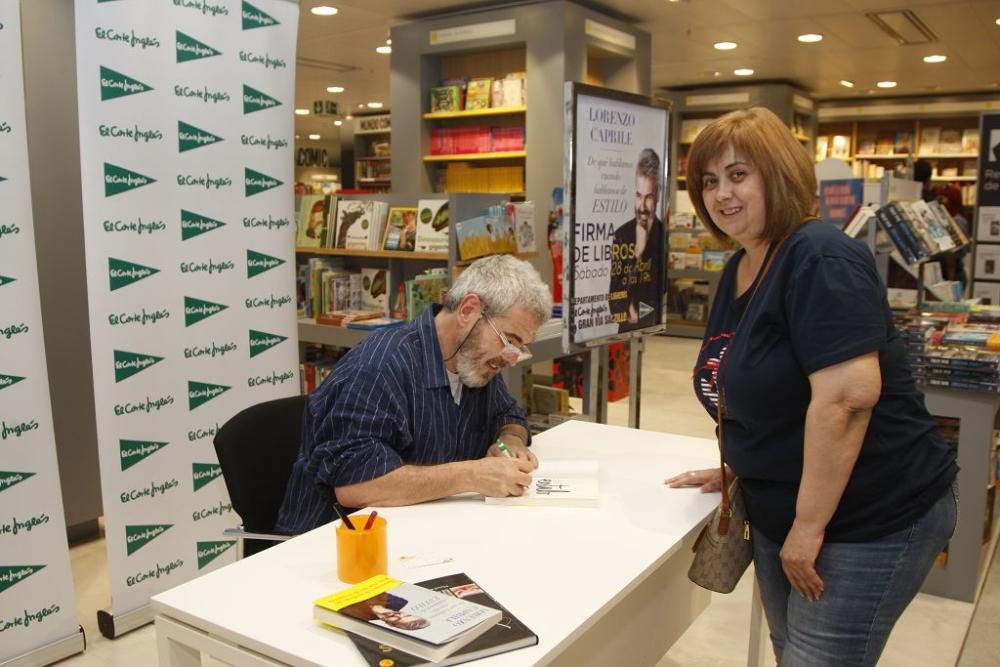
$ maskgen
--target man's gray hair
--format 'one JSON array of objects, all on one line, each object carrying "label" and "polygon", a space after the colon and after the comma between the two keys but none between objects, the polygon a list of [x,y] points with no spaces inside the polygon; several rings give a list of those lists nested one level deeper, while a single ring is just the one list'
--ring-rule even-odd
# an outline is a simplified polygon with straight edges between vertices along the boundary
[{"label": "man's gray hair", "polygon": [[637,176],[642,176],[653,180],[659,186],[661,180],[660,159],[657,153],[652,148],[645,148],[640,152],[636,170]]},{"label": "man's gray hair", "polygon": [[476,260],[457,278],[448,293],[446,304],[449,310],[455,311],[462,300],[469,294],[478,294],[487,312],[501,317],[516,306],[522,306],[534,315],[539,325],[551,318],[552,302],[549,286],[544,283],[536,269],[529,263],[509,255],[493,255]]}]

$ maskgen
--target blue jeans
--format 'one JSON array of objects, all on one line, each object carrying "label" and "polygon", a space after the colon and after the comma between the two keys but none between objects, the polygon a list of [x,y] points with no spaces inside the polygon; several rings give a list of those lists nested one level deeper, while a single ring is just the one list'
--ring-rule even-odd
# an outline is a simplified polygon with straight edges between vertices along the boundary
[{"label": "blue jeans", "polygon": [[783,571],[779,553],[782,545],[768,539],[758,532],[753,535],[754,564],[774,651],[781,667],[868,667],[877,664],[894,624],[919,590],[927,574],[954,531],[957,518],[957,498],[954,489],[947,492],[921,517],[907,528],[874,541],[858,543],[824,543],[815,566],[826,587],[818,602],[810,602],[792,588]]}]

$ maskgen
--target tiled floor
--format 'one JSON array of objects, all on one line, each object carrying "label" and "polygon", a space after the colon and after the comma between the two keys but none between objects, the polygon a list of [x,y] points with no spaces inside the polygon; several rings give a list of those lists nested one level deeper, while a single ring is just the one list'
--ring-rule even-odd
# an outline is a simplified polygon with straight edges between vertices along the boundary
[{"label": "tiled floor", "polygon": [[[691,370],[699,342],[675,338],[656,337],[649,339],[644,364],[641,428],[712,438],[715,426],[691,394]],[[150,625],[111,641],[101,638],[96,626],[95,610],[110,605],[103,539],[72,548],[72,558],[79,612],[88,638],[88,651],[61,663],[67,667],[131,667],[156,665],[155,634]],[[939,667],[956,665],[973,612],[973,605],[920,594],[898,623],[880,663],[881,667]],[[749,617],[752,587],[751,577],[745,576],[739,587],[730,595],[715,595],[711,605],[656,667],[716,667],[745,665],[749,631]],[[1000,576],[994,576],[986,585],[979,614],[970,634],[969,646],[962,656],[960,667],[995,667],[1000,661]],[[609,406],[609,423],[624,425],[629,409],[624,401]]]}]

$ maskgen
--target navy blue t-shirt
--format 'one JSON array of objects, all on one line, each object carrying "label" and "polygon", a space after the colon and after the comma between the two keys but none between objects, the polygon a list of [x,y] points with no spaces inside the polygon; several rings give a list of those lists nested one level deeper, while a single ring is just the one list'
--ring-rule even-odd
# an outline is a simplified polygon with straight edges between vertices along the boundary
[{"label": "navy blue t-shirt", "polygon": [[[725,267],[712,308],[694,375],[695,393],[715,419],[719,360],[730,354],[722,373],[725,393],[724,458],[740,479],[752,525],[770,539],[782,544],[793,522],[803,463],[805,416],[811,395],[808,374],[877,350],[881,369],[882,393],[875,407],[859,457],[826,533],[826,542],[865,542],[900,530],[921,516],[946,491],[958,472],[954,454],[942,439],[915,386],[902,341],[894,327],[886,293],[869,250],[831,225],[815,221],[802,225],[785,241],[752,300],[753,286],[735,299],[736,269],[743,252],[737,253]],[[747,313],[734,334],[743,310]]]}]

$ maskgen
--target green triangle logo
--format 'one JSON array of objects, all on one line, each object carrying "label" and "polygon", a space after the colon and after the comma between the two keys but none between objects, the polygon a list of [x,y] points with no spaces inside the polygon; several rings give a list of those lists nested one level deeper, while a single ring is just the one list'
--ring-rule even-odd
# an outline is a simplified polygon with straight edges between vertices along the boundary
[{"label": "green triangle logo", "polygon": [[252,358],[277,345],[286,340],[288,337],[254,330],[249,330],[249,356]]},{"label": "green triangle logo", "polygon": [[654,310],[652,306],[640,301],[638,305],[638,317],[641,319]]},{"label": "green triangle logo", "polygon": [[154,90],[152,87],[126,75],[104,66],[100,66],[100,80],[101,100],[104,101]]},{"label": "green triangle logo", "polygon": [[126,545],[127,555],[131,555],[161,535],[174,525],[172,524],[155,524],[151,525],[125,525]]},{"label": "green triangle logo", "polygon": [[229,390],[232,387],[192,381],[188,381],[189,410],[193,410]]},{"label": "green triangle logo", "polygon": [[192,463],[192,472],[193,490],[197,491],[215,479],[222,475],[221,466],[217,464],[197,463]]},{"label": "green triangle logo", "polygon": [[222,52],[180,31],[176,31],[176,62],[179,63],[221,55]]},{"label": "green triangle logo", "polygon": [[0,275],[0,286],[3,286],[10,283],[15,281],[16,279],[11,277]]},{"label": "green triangle logo", "polygon": [[178,123],[178,140],[179,152],[184,152],[206,146],[223,141],[224,139],[207,131],[179,120]]},{"label": "green triangle logo", "polygon": [[283,182],[260,172],[245,167],[245,196],[248,197],[277,187],[283,184]]},{"label": "green triangle logo", "polygon": [[113,351],[114,361],[115,381],[117,383],[141,372],[163,360],[163,357],[159,357],[145,354],[115,350]]},{"label": "green triangle logo", "polygon": [[29,472],[24,472],[4,471],[0,470],[0,493],[23,481],[35,475],[37,473]]},{"label": "green triangle logo", "polygon": [[243,86],[243,110],[245,115],[251,113],[269,109],[281,105],[280,101],[245,84]]},{"label": "green triangle logo", "polygon": [[200,570],[230,548],[236,544],[235,540],[227,541],[200,541],[196,543],[197,547],[197,555],[198,569]]},{"label": "green triangle logo", "polygon": [[154,183],[157,180],[134,171],[105,162],[104,165],[104,175],[105,193],[106,197],[112,196]]},{"label": "green triangle logo", "polygon": [[108,258],[110,291],[114,291],[133,283],[144,279],[160,271],[157,269],[110,257]]},{"label": "green triangle logo", "polygon": [[273,26],[281,23],[266,13],[260,10],[244,0],[242,3],[242,29],[245,30]]},{"label": "green triangle logo", "polygon": [[126,470],[168,445],[168,442],[145,441],[119,439],[120,449],[120,463],[122,471]]},{"label": "green triangle logo", "polygon": [[0,182],[2,182],[7,180],[9,180],[5,177],[0,176]]},{"label": "green triangle logo", "polygon": [[46,565],[15,565],[11,566],[0,566],[0,593],[44,568]]},{"label": "green triangle logo", "polygon": [[184,308],[185,328],[214,315],[228,308],[226,305],[184,296]]},{"label": "green triangle logo", "polygon": [[248,249],[247,252],[247,277],[251,278],[270,270],[286,262],[284,260]]},{"label": "green triangle logo", "polygon": [[181,228],[182,240],[187,240],[226,225],[225,223],[191,211],[181,209]]},{"label": "green triangle logo", "polygon": [[25,379],[25,377],[0,374],[0,390],[4,389],[13,385]]}]

